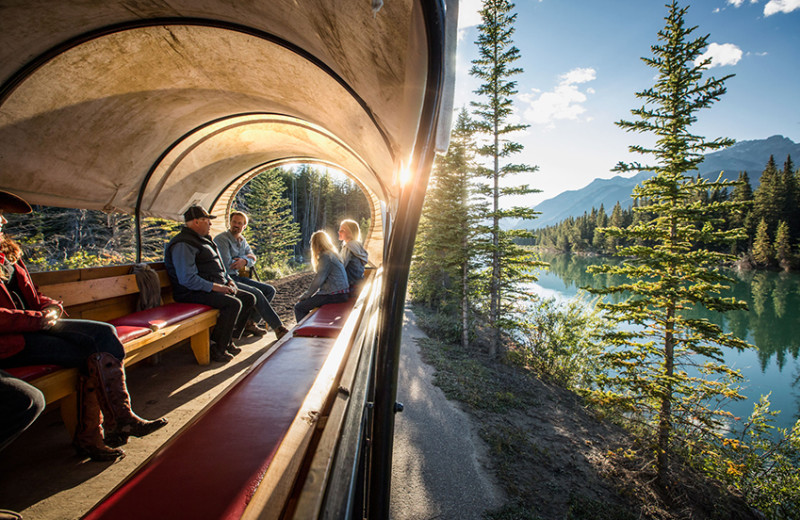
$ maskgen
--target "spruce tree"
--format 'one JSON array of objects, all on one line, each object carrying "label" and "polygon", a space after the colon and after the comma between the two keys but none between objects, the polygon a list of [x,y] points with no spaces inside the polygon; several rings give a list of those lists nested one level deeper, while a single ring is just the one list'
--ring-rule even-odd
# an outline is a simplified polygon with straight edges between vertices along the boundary
[{"label": "spruce tree", "polygon": [[458,317],[461,330],[460,340],[465,348],[468,341],[470,328],[470,297],[472,290],[471,274],[473,263],[472,237],[474,233],[475,211],[471,199],[472,191],[471,186],[474,173],[474,143],[472,123],[466,110],[461,110],[451,135],[450,145],[446,154],[437,158],[430,186],[427,193],[419,228],[411,274],[411,293],[413,298],[435,308],[441,312]]},{"label": "spruce tree", "polygon": [[[640,201],[636,211],[647,212],[653,217],[626,227],[606,230],[626,243],[617,253],[625,259],[621,265],[596,266],[592,272],[624,276],[626,281],[592,292],[625,296],[619,303],[600,302],[610,319],[634,326],[605,336],[610,348],[603,356],[614,367],[601,379],[595,397],[619,404],[631,415],[652,428],[658,481],[666,487],[669,462],[676,436],[699,430],[711,436],[721,428],[720,412],[710,408],[709,400],[714,397],[741,397],[720,378],[736,378],[739,374],[722,364],[722,346],[741,348],[749,346],[706,319],[691,318],[691,308],[700,307],[721,312],[744,308],[744,303],[718,295],[730,280],[717,267],[734,257],[696,246],[727,241],[740,237],[741,231],[720,231],[721,220],[714,216],[736,204],[730,201],[701,204],[698,195],[711,189],[729,187],[726,181],[706,182],[691,175],[703,159],[702,153],[731,145],[733,140],[721,138],[710,141],[689,132],[698,111],[709,107],[725,93],[724,81],[730,77],[702,79],[710,60],[695,62],[707,46],[708,36],[690,39],[696,27],[686,28],[684,18],[687,8],[680,8],[675,0],[669,3],[665,26],[658,34],[659,43],[651,47],[654,56],[642,60],[656,71],[655,85],[636,94],[645,104],[631,111],[638,121],[619,121],[617,125],[630,132],[653,134],[656,138],[654,147],[631,146],[630,151],[654,157],[656,165],[618,164],[616,171],[652,171],[655,175],[635,188],[633,196]],[[694,375],[687,371],[688,367],[700,368]],[[691,437],[681,436],[681,441],[690,442]]]},{"label": "spruce tree", "polygon": [[778,170],[773,156],[771,155],[761,176],[759,185],[754,194],[754,200],[753,213],[755,222],[759,222],[763,219],[767,226],[767,230],[771,235],[775,232],[785,206],[786,197],[785,196],[781,175]]},{"label": "spruce tree", "polygon": [[757,226],[754,240],[752,253],[753,259],[756,263],[767,268],[771,263],[773,258],[773,250],[772,250],[770,237],[766,220],[762,218]]},{"label": "spruce tree", "polygon": [[780,221],[777,228],[774,248],[775,258],[780,266],[782,268],[787,271],[791,268],[791,249],[790,232],[788,224],[784,221]]},{"label": "spruce tree", "polygon": [[744,228],[747,239],[737,242],[731,250],[735,254],[745,251],[749,248],[749,241],[754,233],[755,227],[753,223],[752,207],[753,193],[748,174],[744,171],[739,173],[737,184],[733,189],[730,199],[741,204],[740,207],[729,215],[729,228]]},{"label": "spruce tree", "polygon": [[500,226],[501,219],[508,218],[532,220],[537,216],[533,209],[521,207],[500,209],[500,196],[531,194],[537,191],[524,184],[501,186],[501,180],[514,175],[535,172],[538,167],[507,162],[510,157],[523,151],[522,145],[509,139],[509,134],[523,130],[527,125],[508,123],[513,110],[512,96],[517,93],[516,81],[510,79],[523,70],[513,65],[521,56],[512,39],[516,14],[512,12],[515,5],[507,0],[483,0],[477,45],[479,57],[472,62],[471,74],[483,82],[476,92],[483,100],[473,103],[476,128],[488,141],[477,152],[486,159],[488,165],[478,167],[479,174],[489,180],[482,190],[490,199],[490,208],[485,216],[489,224],[480,228],[486,236],[483,246],[488,262],[489,325],[491,332],[489,355],[497,355],[503,330],[515,327],[514,308],[524,291],[525,283],[536,279],[531,269],[542,264],[534,261],[531,255],[516,244],[513,240],[533,237],[532,233],[522,230],[503,231]]},{"label": "spruce tree", "polygon": [[600,252],[604,252],[605,237],[600,230],[601,229],[607,226],[608,220],[603,204],[602,203],[597,213],[595,225],[592,241],[592,245],[595,251]]},{"label": "spruce tree", "polygon": [[[618,201],[613,208],[611,215],[608,221],[609,228],[620,229],[624,228],[624,220],[621,205]],[[614,254],[620,244],[619,237],[611,233],[607,233],[605,236],[605,248],[607,252]]]},{"label": "spruce tree", "polygon": [[[300,238],[299,226],[292,218],[291,202],[286,196],[287,189],[282,177],[282,171],[276,167],[262,173],[249,182],[249,191],[244,195],[245,205],[241,209],[249,215],[249,222],[245,232],[251,246],[260,259],[256,265],[260,268],[279,266],[291,258],[295,245]],[[260,276],[266,277],[263,271]]]},{"label": "spruce tree", "polygon": [[781,175],[781,183],[785,196],[782,219],[787,223],[791,239],[795,240],[800,237],[800,223],[797,222],[800,218],[800,208],[797,207],[800,202],[800,192],[796,182],[793,162],[790,155],[787,156]]}]

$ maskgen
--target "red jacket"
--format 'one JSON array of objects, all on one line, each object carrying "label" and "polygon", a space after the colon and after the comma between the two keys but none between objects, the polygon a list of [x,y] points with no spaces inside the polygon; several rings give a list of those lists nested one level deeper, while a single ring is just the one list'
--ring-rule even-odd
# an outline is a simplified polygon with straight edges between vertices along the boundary
[{"label": "red jacket", "polygon": [[0,282],[0,359],[11,356],[23,350],[25,342],[21,333],[42,330],[43,309],[52,305],[62,308],[61,302],[52,299],[41,294],[32,281],[29,273],[23,262],[19,260],[15,265],[16,278],[19,288],[28,310],[22,310],[17,308],[5,284]]}]

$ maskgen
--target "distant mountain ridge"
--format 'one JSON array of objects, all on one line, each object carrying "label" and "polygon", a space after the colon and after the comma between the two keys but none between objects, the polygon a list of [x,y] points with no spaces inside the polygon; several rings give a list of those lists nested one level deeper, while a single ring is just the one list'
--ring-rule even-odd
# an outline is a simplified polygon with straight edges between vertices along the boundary
[{"label": "distant mountain ridge", "polygon": [[[652,176],[652,172],[641,172],[629,179],[618,175],[610,179],[596,179],[583,188],[564,192],[535,206],[535,210],[541,212],[540,218],[532,221],[521,221],[514,227],[522,229],[536,229],[556,224],[571,216],[579,216],[602,204],[609,215],[615,204],[619,201],[623,207],[630,207],[632,203],[631,195],[634,187],[644,180]],[[787,155],[791,155],[796,166],[800,163],[800,144],[780,135],[760,140],[741,141],[726,149],[707,154],[699,169],[702,177],[715,179],[724,170],[724,179],[735,180],[741,171],[747,171],[753,190],[759,185],[760,177],[770,156],[773,155],[778,169],[782,168]]]}]

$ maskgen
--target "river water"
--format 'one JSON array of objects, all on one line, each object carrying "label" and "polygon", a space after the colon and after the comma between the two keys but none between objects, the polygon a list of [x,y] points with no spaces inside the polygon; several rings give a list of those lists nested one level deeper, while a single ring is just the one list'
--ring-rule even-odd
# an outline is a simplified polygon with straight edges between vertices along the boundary
[{"label": "river water", "polygon": [[[733,333],[757,348],[740,352],[730,348],[725,350],[725,364],[741,371],[745,379],[742,392],[746,400],[730,404],[725,407],[735,415],[744,418],[748,417],[762,394],[770,393],[771,410],[781,412],[774,422],[775,426],[790,428],[800,415],[800,298],[800,274],[757,271],[742,273],[729,272],[736,281],[727,294],[747,302],[749,310],[730,312],[723,315],[704,311],[702,316],[719,325],[727,332]],[[619,282],[606,280],[605,275],[592,275],[585,272],[588,265],[619,261],[614,259],[568,255],[554,255],[541,258],[551,264],[550,270],[538,272],[539,279],[532,287],[536,293],[546,297],[569,298],[589,295],[581,287],[600,287],[606,284]]]}]

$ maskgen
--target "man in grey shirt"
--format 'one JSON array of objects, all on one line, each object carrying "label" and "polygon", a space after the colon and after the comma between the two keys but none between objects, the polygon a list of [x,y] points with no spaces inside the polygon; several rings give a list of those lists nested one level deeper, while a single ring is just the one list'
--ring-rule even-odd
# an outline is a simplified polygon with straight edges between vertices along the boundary
[{"label": "man in grey shirt", "polygon": [[[276,292],[274,286],[240,275],[241,272],[254,266],[257,258],[243,235],[244,230],[248,223],[248,216],[242,212],[237,211],[231,213],[229,219],[229,229],[217,235],[214,239],[223,262],[226,267],[228,276],[235,281],[237,285],[246,289],[256,297],[255,311],[263,318],[279,339],[288,332],[280,318],[271,306],[271,302]],[[245,327],[245,332],[261,335],[265,333],[264,329],[257,326],[254,321],[250,320]]]}]

